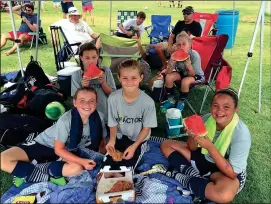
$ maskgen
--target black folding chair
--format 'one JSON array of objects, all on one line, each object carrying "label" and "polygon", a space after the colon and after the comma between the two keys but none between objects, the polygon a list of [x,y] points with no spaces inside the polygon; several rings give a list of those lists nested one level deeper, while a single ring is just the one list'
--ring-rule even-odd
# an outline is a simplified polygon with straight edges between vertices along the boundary
[{"label": "black folding chair", "polygon": [[[57,26],[50,26],[50,30],[51,34],[53,47],[55,59],[56,67],[57,71],[58,71],[64,68],[64,62],[68,61],[78,53],[79,47],[81,43],[76,43],[70,44],[61,27]],[[73,50],[74,45],[75,46],[77,47],[76,51]]]}]

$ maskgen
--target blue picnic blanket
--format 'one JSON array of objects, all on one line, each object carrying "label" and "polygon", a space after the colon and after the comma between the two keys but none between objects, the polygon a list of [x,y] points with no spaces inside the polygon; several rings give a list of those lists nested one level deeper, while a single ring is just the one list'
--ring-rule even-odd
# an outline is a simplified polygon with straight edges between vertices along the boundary
[{"label": "blue picnic blanket", "polygon": [[[1,203],[11,203],[16,195],[27,195],[34,193],[45,192],[45,195],[41,197],[38,203],[94,203],[96,202],[95,198],[96,190],[95,188],[97,184],[96,175],[100,171],[102,155],[85,149],[85,154],[96,161],[98,165],[91,171],[83,171],[81,175],[68,178],[68,183],[64,186],[57,186],[49,182],[44,182],[32,184],[23,184],[20,188],[12,187],[1,197]],[[182,187],[178,181],[161,174],[156,173],[146,176],[135,174],[134,177],[134,181],[136,193],[136,203],[192,203],[192,196],[185,197],[181,196],[181,192],[180,190]],[[149,170],[154,164],[161,163],[168,167],[167,159],[162,154],[160,150],[160,143],[158,142],[148,141],[149,146],[136,170],[138,172]]]}]

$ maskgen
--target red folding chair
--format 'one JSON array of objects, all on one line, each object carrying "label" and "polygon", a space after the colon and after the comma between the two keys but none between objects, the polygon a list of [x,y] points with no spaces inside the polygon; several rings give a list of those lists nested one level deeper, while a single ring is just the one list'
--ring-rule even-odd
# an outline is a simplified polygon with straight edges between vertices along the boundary
[{"label": "red folding chair", "polygon": [[[205,85],[206,87],[201,106],[199,113],[201,113],[202,109],[210,90],[215,91],[212,87],[212,84],[218,79],[220,80],[216,84],[216,89],[225,88],[229,86],[231,79],[231,68],[229,64],[223,59],[222,55],[228,40],[228,35],[220,35],[216,36],[211,36],[199,37],[193,38],[192,45],[192,49],[196,50],[199,54],[201,58],[201,64],[205,77],[205,81],[198,83],[193,84],[191,87],[192,88],[199,86]],[[187,99],[186,102],[192,111],[195,113],[197,113]],[[223,69],[224,70],[221,74],[220,71]]]},{"label": "red folding chair", "polygon": [[202,32],[201,37],[203,37],[209,35],[210,31],[214,31],[216,29],[213,29],[211,30],[212,27],[217,20],[218,16],[218,14],[214,13],[216,14],[205,13],[199,12],[195,12],[193,16],[193,20],[194,20],[200,23],[202,28]]}]

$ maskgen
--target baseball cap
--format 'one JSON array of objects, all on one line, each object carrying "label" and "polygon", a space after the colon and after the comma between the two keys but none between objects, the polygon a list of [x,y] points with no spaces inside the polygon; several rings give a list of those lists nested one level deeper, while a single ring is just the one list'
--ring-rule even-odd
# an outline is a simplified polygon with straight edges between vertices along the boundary
[{"label": "baseball cap", "polygon": [[194,10],[192,6],[188,6],[182,10],[183,14],[189,14],[194,13]]},{"label": "baseball cap", "polygon": [[76,7],[70,7],[68,10],[68,14],[71,15],[81,15]]}]

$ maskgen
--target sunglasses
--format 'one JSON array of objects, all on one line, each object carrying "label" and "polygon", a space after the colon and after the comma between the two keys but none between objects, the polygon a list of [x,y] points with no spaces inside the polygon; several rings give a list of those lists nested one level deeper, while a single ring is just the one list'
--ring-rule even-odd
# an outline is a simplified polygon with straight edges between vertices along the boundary
[{"label": "sunglasses", "polygon": [[183,12],[183,15],[188,15],[192,14],[192,12]]}]

